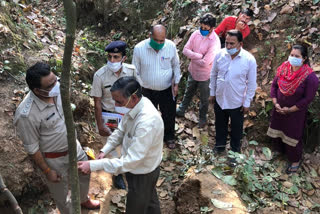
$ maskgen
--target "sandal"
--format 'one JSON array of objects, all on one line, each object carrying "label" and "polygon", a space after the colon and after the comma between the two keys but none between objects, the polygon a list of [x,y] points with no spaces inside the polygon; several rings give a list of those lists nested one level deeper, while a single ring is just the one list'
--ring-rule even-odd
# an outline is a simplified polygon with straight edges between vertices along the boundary
[{"label": "sandal", "polygon": [[296,166],[292,166],[292,164],[289,164],[289,165],[286,170],[286,173],[289,174],[296,173],[300,167],[302,163],[302,161],[299,161],[299,164]]},{"label": "sandal", "polygon": [[176,147],[175,141],[173,140],[167,140],[169,141],[165,141],[165,143],[169,149],[175,149]]}]

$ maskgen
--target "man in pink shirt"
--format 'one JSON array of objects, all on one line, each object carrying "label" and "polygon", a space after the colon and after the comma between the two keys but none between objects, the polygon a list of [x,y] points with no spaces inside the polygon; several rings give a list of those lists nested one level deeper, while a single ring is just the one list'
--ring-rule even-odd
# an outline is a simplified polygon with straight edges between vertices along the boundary
[{"label": "man in pink shirt", "polygon": [[209,92],[210,73],[213,63],[214,58],[216,54],[221,48],[219,37],[217,35],[214,31],[216,20],[211,14],[205,14],[200,20],[200,29],[195,31],[191,36],[188,41],[183,50],[183,54],[192,61],[191,62],[188,69],[190,73],[189,73],[187,85],[183,100],[179,106],[176,111],[177,116],[183,117],[185,112],[189,105],[198,87],[200,92],[199,123],[199,127],[202,128],[206,125],[207,117]]}]

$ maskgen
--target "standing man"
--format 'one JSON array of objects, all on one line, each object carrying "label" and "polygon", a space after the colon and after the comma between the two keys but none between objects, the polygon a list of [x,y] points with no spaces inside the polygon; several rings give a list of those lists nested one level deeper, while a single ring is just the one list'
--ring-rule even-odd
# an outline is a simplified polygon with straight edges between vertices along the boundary
[{"label": "standing man", "polygon": [[[104,170],[109,173],[116,174],[126,173],[126,179],[128,183],[128,190],[126,208],[126,214],[136,214],[140,213],[151,214],[160,214],[160,207],[156,189],[156,184],[159,176],[160,170],[159,166],[162,158],[164,127],[163,122],[157,110],[148,98],[142,97],[142,90],[139,82],[132,77],[122,77],[115,82],[111,89],[112,97],[115,101],[116,106],[127,108],[127,113],[125,114],[118,127],[108,139],[107,144],[102,148],[97,160],[81,162],[78,163],[79,170],[86,174],[98,170]],[[108,153],[118,146],[122,144],[121,157],[112,159],[104,158]]]},{"label": "standing man", "polygon": [[242,33],[243,39],[247,37],[250,33],[250,29],[248,25],[249,20],[250,22],[253,16],[253,12],[251,9],[247,8],[242,11],[238,17],[232,16],[226,17],[219,25],[215,30],[215,32],[220,38],[221,43],[221,47],[224,48],[225,46],[225,42],[226,36],[228,31],[234,29],[238,30]]},{"label": "standing man", "polygon": [[[134,66],[123,62],[126,60],[126,43],[122,41],[114,41],[107,45],[104,51],[108,52],[107,57],[108,60],[106,65],[99,69],[95,74],[93,80],[92,88],[90,94],[94,98],[95,108],[95,114],[96,124],[103,143],[108,139],[105,137],[111,135],[111,130],[102,123],[107,123],[102,118],[102,112],[115,113],[123,113],[115,111],[115,104],[113,98],[112,100],[110,89],[114,82],[121,77],[126,76],[132,76],[137,77],[136,71]],[[113,178],[113,182],[115,187],[121,189],[126,189],[125,184],[123,180],[122,175],[120,175]],[[114,157],[119,157],[115,150],[111,155]]]},{"label": "standing man", "polygon": [[[23,142],[26,151],[45,175],[47,184],[50,192],[58,208],[62,214],[71,214],[71,201],[67,200],[68,190],[68,165],[69,163],[67,133],[62,106],[58,79],[54,73],[50,71],[49,65],[38,62],[27,70],[26,79],[30,91],[18,107],[15,114],[14,123],[16,125],[19,136]],[[91,209],[98,209],[100,205],[99,201],[89,199],[87,195],[88,191],[90,176],[79,175],[80,187],[80,198],[82,202],[81,206]],[[77,159],[82,161],[87,160],[87,157],[77,140]]]},{"label": "standing man", "polygon": [[176,109],[176,100],[175,98],[178,92],[178,84],[180,80],[180,72],[179,57],[177,53],[176,45],[171,41],[166,38],[166,28],[162,25],[156,25],[151,28],[150,38],[139,43],[135,46],[133,56],[133,62],[142,81],[142,91],[143,95],[150,99],[156,108],[159,106],[165,126],[164,137],[164,141],[171,150],[175,148],[174,134]]},{"label": "standing man", "polygon": [[214,103],[215,118],[216,140],[214,151],[218,153],[223,153],[225,150],[228,132],[228,126],[229,118],[231,118],[231,151],[240,153],[241,149],[241,138],[242,140],[244,114],[248,112],[252,99],[255,93],[256,85],[257,66],[255,58],[247,51],[242,48],[243,42],[243,38],[241,32],[237,30],[231,30],[227,32],[226,41],[226,48],[223,49],[216,55],[211,73],[210,86],[210,98]]},{"label": "standing man", "polygon": [[183,50],[183,54],[188,57],[191,61],[188,69],[189,73],[187,85],[183,100],[176,112],[177,116],[183,116],[191,101],[198,87],[200,94],[199,121],[199,127],[202,128],[206,125],[207,119],[209,92],[210,73],[215,55],[219,51],[221,47],[219,38],[214,31],[216,20],[211,14],[206,14],[200,18],[200,30],[195,31],[191,36]]}]

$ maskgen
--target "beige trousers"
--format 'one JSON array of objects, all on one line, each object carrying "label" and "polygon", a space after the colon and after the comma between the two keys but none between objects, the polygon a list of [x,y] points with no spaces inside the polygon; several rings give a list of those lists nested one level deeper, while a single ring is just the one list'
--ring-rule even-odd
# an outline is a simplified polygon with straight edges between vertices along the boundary
[{"label": "beige trousers", "polygon": [[[72,214],[71,207],[72,209],[71,203],[71,199],[67,198],[69,189],[68,181],[69,161],[69,155],[61,157],[57,158],[47,158],[45,159],[50,168],[54,170],[61,176],[61,180],[57,183],[53,183],[47,180],[47,184],[50,192],[61,214]],[[80,199],[82,203],[88,200],[88,193],[89,187],[90,175],[85,175],[79,172],[80,194]],[[77,157],[78,161],[83,161],[88,160],[86,154],[82,149],[79,143],[77,143]]]}]

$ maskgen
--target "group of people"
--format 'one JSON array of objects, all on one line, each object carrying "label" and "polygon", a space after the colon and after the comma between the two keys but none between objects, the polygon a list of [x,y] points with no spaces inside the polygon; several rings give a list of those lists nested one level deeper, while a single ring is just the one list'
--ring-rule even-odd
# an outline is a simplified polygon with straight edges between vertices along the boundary
[{"label": "group of people", "polygon": [[[94,99],[97,131],[105,143],[96,160],[88,160],[78,141],[77,143],[79,176],[80,180],[82,206],[92,209],[100,207],[99,201],[88,199],[88,184],[91,171],[102,170],[115,175],[115,185],[119,188],[126,188],[121,174],[125,174],[128,187],[126,213],[160,213],[160,206],[156,190],[156,185],[160,172],[163,143],[170,149],[175,149],[175,116],[183,117],[197,89],[200,93],[199,122],[198,127],[206,127],[209,102],[214,103],[216,140],[213,150],[215,154],[225,153],[230,120],[231,127],[230,140],[231,151],[241,152],[244,114],[248,112],[256,88],[257,66],[254,56],[243,48],[243,39],[250,34],[250,29],[247,25],[253,15],[252,10],[246,9],[237,17],[226,17],[216,29],[216,21],[213,15],[207,14],[200,18],[200,29],[193,32],[183,50],[183,54],[190,60],[188,80],[182,103],[176,108],[176,99],[180,77],[180,63],[175,44],[166,38],[166,28],[162,25],[156,25],[152,27],[149,38],[138,43],[134,48],[132,65],[124,63],[126,59],[126,43],[122,41],[111,42],[105,49],[107,53],[107,64],[97,71],[94,75],[90,96]],[[68,187],[68,154],[66,130],[62,108],[58,80],[47,64],[38,62],[27,70],[26,79],[30,91],[16,111],[14,123],[27,151],[46,176],[49,189],[61,213],[70,213],[70,203],[67,199]],[[289,59],[278,68],[271,90],[274,106],[271,122],[267,134],[276,140],[282,149],[288,153],[290,163],[286,171],[291,174],[298,169],[302,155],[302,137],[307,108],[315,95],[318,85],[318,79],[309,66],[307,50],[304,46],[294,45],[290,54]],[[102,117],[103,112],[123,115],[116,129],[109,128]],[[231,164],[237,164],[231,159]]]}]

